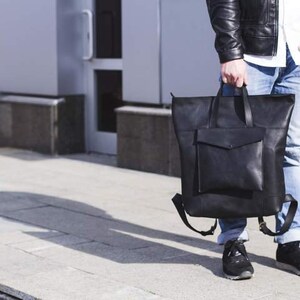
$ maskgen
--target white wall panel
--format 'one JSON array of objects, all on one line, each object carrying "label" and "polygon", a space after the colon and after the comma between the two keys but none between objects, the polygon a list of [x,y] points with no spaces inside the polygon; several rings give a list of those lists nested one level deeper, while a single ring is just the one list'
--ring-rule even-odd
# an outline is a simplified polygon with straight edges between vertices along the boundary
[{"label": "white wall panel", "polygon": [[162,99],[165,104],[171,101],[170,91],[179,96],[211,95],[216,94],[218,88],[219,68],[218,58],[214,48],[214,34],[211,27],[206,6],[206,1],[202,0],[161,0],[162,4],[161,8],[162,28],[162,85],[163,89],[162,94]]},{"label": "white wall panel", "polygon": [[123,74],[123,99],[133,102],[160,103],[160,26],[159,8],[160,0],[122,0],[122,30]]},{"label": "white wall panel", "polygon": [[0,0],[0,91],[16,93],[52,95],[82,93],[82,73],[81,66],[82,62],[79,53],[82,52],[82,36],[79,31],[82,24],[80,0]]}]

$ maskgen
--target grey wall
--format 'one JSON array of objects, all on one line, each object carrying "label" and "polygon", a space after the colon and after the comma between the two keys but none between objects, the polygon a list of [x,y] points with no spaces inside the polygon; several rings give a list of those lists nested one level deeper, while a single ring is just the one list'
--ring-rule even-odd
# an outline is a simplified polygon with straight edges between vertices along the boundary
[{"label": "grey wall", "polygon": [[170,91],[179,96],[181,95],[188,96],[211,95],[216,94],[218,86],[219,68],[219,61],[214,48],[214,34],[211,28],[206,6],[206,0],[162,0],[161,4],[162,34],[162,101],[167,103],[171,101]]},{"label": "grey wall", "polygon": [[160,86],[161,82],[160,71],[160,0],[122,0],[122,46],[123,68],[123,99],[135,102],[160,103]]},{"label": "grey wall", "polygon": [[[171,102],[170,91],[177,95],[206,95],[216,93],[219,68],[217,56],[213,47],[213,33],[209,23],[205,1],[201,0],[122,0],[123,22],[123,99],[134,102],[167,103]],[[85,21],[81,13],[83,0],[0,0],[0,91],[29,94],[58,95],[84,93],[83,80],[83,31]]]},{"label": "grey wall", "polygon": [[57,50],[58,82],[58,88],[59,94],[67,95],[74,94],[81,94],[85,93],[84,84],[83,59],[84,53],[83,46],[84,42],[83,35],[83,22],[82,9],[83,7],[82,0],[57,0],[57,6],[56,10],[57,14],[57,42],[58,46]]},{"label": "grey wall", "polygon": [[206,1],[202,0],[123,0],[123,95],[124,99],[133,102],[170,103],[171,99],[170,91],[177,95],[193,96],[198,95],[210,95],[215,94],[218,86],[219,68],[218,59],[214,47],[214,34],[211,28],[206,7]]},{"label": "grey wall", "polygon": [[81,0],[5,0],[0,0],[0,91],[18,93],[41,94],[48,95],[71,94],[83,93],[82,78],[83,77],[81,55],[82,49],[82,38],[80,38],[80,31],[82,27]]}]

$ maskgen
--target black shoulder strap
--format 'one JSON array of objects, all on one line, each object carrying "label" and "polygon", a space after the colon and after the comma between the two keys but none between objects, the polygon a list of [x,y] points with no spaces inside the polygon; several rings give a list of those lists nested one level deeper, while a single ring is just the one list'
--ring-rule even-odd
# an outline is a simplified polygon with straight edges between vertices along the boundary
[{"label": "black shoulder strap", "polygon": [[217,220],[215,220],[215,222],[213,226],[207,231],[199,231],[192,227],[188,221],[184,210],[183,204],[182,197],[180,194],[176,194],[172,199],[173,202],[182,220],[187,227],[196,232],[199,233],[204,236],[211,235],[213,235],[215,230],[217,226]]},{"label": "black shoulder strap", "polygon": [[296,212],[297,211],[298,203],[290,194],[287,194],[285,197],[285,201],[283,202],[290,202],[290,204],[288,212],[284,223],[282,227],[279,232],[273,232],[267,227],[266,223],[263,218],[264,217],[258,217],[259,227],[260,231],[267,235],[272,236],[276,236],[281,235],[288,231],[293,220]]},{"label": "black shoulder strap", "polygon": [[[264,221],[263,217],[258,217],[260,231],[267,235],[272,236],[276,236],[281,235],[288,231],[296,213],[298,206],[298,202],[289,194],[288,193],[285,197],[285,201],[283,202],[290,202],[290,206],[284,223],[280,231],[275,233],[270,230],[267,226],[265,221]],[[172,199],[173,202],[183,222],[187,227],[196,232],[199,233],[204,236],[211,235],[213,235],[215,230],[217,226],[217,220],[215,220],[215,222],[213,226],[207,231],[199,231],[193,227],[192,227],[188,221],[185,213],[183,204],[182,197],[180,194],[176,194]]]}]

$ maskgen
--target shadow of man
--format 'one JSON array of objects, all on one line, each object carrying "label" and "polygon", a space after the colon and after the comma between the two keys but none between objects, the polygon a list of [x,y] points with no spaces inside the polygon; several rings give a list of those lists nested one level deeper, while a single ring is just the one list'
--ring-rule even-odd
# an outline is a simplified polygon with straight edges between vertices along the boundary
[{"label": "shadow of man", "polygon": [[[221,258],[222,248],[211,241],[182,235],[139,225],[126,221],[114,218],[101,209],[81,202],[38,194],[14,192],[1,192],[0,215],[18,222],[22,222],[51,230],[57,231],[66,237],[71,235],[80,238],[77,242],[70,242],[63,236],[49,238],[49,234],[44,230],[27,231],[22,233],[56,244],[123,264],[133,264],[137,263],[152,264],[188,264],[201,265],[217,276],[222,276],[221,267]],[[252,260],[269,267],[273,267],[273,260],[266,257],[261,257],[251,254]],[[211,251],[218,254],[213,256]]]}]

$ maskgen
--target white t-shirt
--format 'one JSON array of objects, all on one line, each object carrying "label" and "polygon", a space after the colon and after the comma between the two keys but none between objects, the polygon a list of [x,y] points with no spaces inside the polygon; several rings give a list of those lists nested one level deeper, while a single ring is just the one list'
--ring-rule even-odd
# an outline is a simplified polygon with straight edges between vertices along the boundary
[{"label": "white t-shirt", "polygon": [[278,39],[277,56],[262,56],[250,55],[244,54],[244,59],[247,61],[258,65],[270,67],[286,67],[286,44],[287,44],[293,59],[297,65],[300,65],[300,0],[279,0],[279,16]]}]

